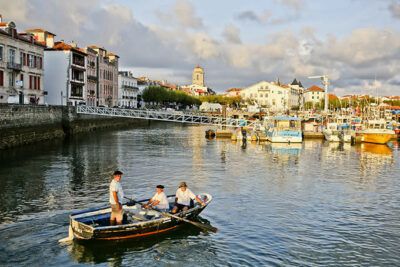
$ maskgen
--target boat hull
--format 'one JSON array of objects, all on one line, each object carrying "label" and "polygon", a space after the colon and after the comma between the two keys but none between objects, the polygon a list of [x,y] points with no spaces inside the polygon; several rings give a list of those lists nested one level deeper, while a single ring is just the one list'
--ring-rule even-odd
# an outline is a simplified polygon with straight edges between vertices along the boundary
[{"label": "boat hull", "polygon": [[380,144],[384,144],[388,143],[391,139],[392,138],[392,134],[390,133],[363,133],[361,138],[362,142]]},{"label": "boat hull", "polygon": [[300,131],[280,131],[273,129],[266,133],[267,140],[273,143],[301,143],[303,138],[302,137],[302,132]]},{"label": "boat hull", "polygon": [[351,142],[351,134],[344,133],[342,137],[340,137],[340,133],[339,132],[335,132],[328,130],[324,130],[323,132],[325,139],[326,140],[330,142]]},{"label": "boat hull", "polygon": [[[107,223],[110,217],[111,208],[101,208],[93,210],[88,210],[72,214],[70,217],[70,228],[72,232],[73,239],[82,241],[99,240],[119,240],[140,238],[164,233],[176,229],[185,222],[163,215],[157,212],[153,212],[159,216],[154,219],[143,221],[127,222],[128,216],[138,216],[134,213],[134,209],[138,210],[137,206],[133,207],[124,206],[124,221],[122,225],[110,226],[111,225],[102,226],[100,225],[96,226],[94,222]],[[211,197],[204,207],[197,205],[186,212],[179,214],[184,218],[189,219],[198,216],[211,200]],[[92,225],[89,224],[93,221]],[[143,200],[144,203],[147,200]]]}]

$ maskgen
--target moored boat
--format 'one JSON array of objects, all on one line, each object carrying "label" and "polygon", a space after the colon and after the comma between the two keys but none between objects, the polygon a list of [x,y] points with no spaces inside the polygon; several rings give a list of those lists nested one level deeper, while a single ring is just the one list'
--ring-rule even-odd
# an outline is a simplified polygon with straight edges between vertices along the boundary
[{"label": "moored boat", "polygon": [[348,124],[328,123],[327,124],[327,125],[323,132],[325,139],[330,142],[351,142],[351,133]]},{"label": "moored boat", "polygon": [[[123,223],[120,225],[110,225],[110,214],[111,210],[109,206],[93,209],[88,209],[70,214],[70,233],[74,239],[81,240],[116,240],[129,239],[154,235],[172,230],[176,228],[184,222],[180,220],[166,216],[161,212],[154,210],[147,210],[142,208],[142,205],[137,203],[132,206],[123,205],[124,213]],[[187,219],[192,218],[200,214],[205,207],[211,202],[212,196],[208,194],[204,193],[199,195],[206,205],[202,206],[197,203],[185,212],[177,213],[177,215]],[[173,206],[175,195],[170,195],[168,198],[171,207]],[[138,201],[144,204],[148,199]]]},{"label": "moored boat", "polygon": [[298,117],[282,116],[277,116],[272,119],[272,123],[267,126],[266,134],[268,141],[275,143],[302,143],[302,138],[301,121]]},{"label": "moored boat", "polygon": [[385,144],[389,142],[395,133],[394,131],[386,128],[386,122],[383,120],[371,120],[367,122],[366,129],[362,130],[361,133],[361,142],[380,144]]}]

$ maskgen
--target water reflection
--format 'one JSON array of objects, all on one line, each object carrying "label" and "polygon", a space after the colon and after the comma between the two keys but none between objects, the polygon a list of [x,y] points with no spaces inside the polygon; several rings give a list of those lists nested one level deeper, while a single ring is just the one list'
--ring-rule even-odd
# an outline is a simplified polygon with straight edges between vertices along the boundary
[{"label": "water reflection", "polygon": [[394,163],[393,151],[389,146],[385,145],[377,144],[363,143],[356,148],[358,154],[359,152],[360,167],[360,171],[363,177],[368,177],[368,178],[380,176],[393,167]]},{"label": "water reflection", "polygon": [[164,250],[171,246],[183,246],[179,242],[183,239],[193,238],[200,235],[201,231],[197,227],[185,224],[179,227],[179,228],[167,233],[162,233],[156,236],[139,239],[118,241],[92,242],[73,242],[72,245],[67,247],[70,257],[75,261],[79,263],[88,263],[97,264],[99,263],[108,262],[110,266],[123,266],[124,254],[137,254],[141,252],[145,252],[149,249],[156,247],[157,253],[142,263],[144,266],[148,262],[154,262],[154,260],[159,260],[166,257]]},{"label": "water reflection", "polygon": [[[136,265],[231,266],[287,266],[330,265],[397,266],[400,261],[397,251],[400,240],[398,233],[400,186],[397,179],[400,168],[398,142],[391,143],[389,147],[366,144],[355,146],[307,139],[301,144],[285,144],[257,143],[215,139],[204,139],[204,127],[160,124],[119,131],[91,133],[60,142],[39,144],[0,153],[0,240],[0,262],[6,266],[43,265],[74,266],[80,263],[132,266]],[[206,235],[193,227],[183,228],[176,232],[152,239],[104,244],[75,244],[71,247],[59,246],[56,241],[66,235],[69,214],[75,210],[107,203],[110,174],[116,167],[124,172],[123,185],[127,195],[138,197],[151,197],[155,184],[164,183],[167,194],[174,194],[179,182],[185,180],[195,193],[208,192],[215,198],[202,214],[221,230],[216,234]]]}]

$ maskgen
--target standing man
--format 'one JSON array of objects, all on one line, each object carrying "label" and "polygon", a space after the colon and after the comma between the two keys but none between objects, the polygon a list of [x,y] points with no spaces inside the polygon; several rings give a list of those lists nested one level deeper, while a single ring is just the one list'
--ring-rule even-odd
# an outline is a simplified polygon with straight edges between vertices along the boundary
[{"label": "standing man", "polygon": [[176,192],[175,205],[172,211],[173,214],[178,212],[179,211],[187,211],[190,207],[190,202],[191,200],[195,200],[200,204],[205,207],[205,203],[199,198],[188,188],[187,189],[187,185],[184,181],[179,184],[179,187]]},{"label": "standing man", "polygon": [[156,193],[148,202],[145,206],[145,208],[151,208],[153,207],[159,210],[164,212],[168,211],[169,207],[169,203],[167,198],[164,192],[164,186],[162,185],[157,185],[156,188]]},{"label": "standing man", "polygon": [[123,173],[120,171],[116,170],[113,174],[113,178],[110,184],[109,189],[110,193],[109,194],[109,201],[111,206],[111,210],[110,225],[114,225],[116,224],[118,225],[122,224],[123,216],[122,202],[124,195],[122,187],[120,183]]}]

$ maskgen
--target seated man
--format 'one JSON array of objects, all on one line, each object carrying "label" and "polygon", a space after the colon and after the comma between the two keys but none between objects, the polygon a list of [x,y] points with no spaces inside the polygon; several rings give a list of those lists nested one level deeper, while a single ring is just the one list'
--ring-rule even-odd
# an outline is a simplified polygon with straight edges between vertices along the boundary
[{"label": "seated man", "polygon": [[164,186],[162,185],[157,185],[156,188],[156,193],[148,202],[144,207],[147,208],[151,208],[153,207],[157,209],[157,210],[164,211],[162,212],[168,211],[169,207],[169,203],[167,198],[164,192]]},{"label": "seated man", "polygon": [[182,210],[183,211],[187,211],[190,207],[190,200],[195,200],[203,206],[206,204],[199,198],[188,188],[187,189],[187,185],[185,182],[181,182],[176,192],[175,205],[172,211],[173,214],[178,212]]}]

